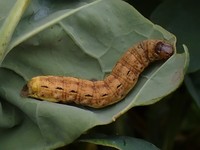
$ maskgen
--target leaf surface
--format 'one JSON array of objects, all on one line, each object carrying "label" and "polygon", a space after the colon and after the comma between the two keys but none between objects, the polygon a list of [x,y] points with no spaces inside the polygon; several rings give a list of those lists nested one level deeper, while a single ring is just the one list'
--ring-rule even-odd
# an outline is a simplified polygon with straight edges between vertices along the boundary
[{"label": "leaf surface", "polygon": [[[31,2],[30,6],[22,19],[16,29],[9,45],[10,50],[3,61],[0,70],[0,98],[3,100],[1,104],[11,105],[10,109],[14,111],[13,115],[3,113],[4,107],[1,107],[0,115],[5,115],[10,117],[13,121],[11,126],[8,119],[4,121],[8,124],[0,122],[0,126],[5,126],[0,131],[0,149],[11,149],[15,146],[15,149],[29,148],[40,149],[53,149],[71,143],[83,133],[96,125],[100,125],[107,124],[111,122],[134,106],[151,104],[174,91],[181,84],[188,62],[188,54],[186,49],[184,54],[176,54],[166,62],[157,63],[149,67],[141,76],[137,85],[123,101],[109,107],[98,110],[75,106],[52,103],[28,98],[21,98],[20,93],[23,86],[28,80],[37,75],[53,75],[72,76],[87,79],[103,79],[105,75],[110,72],[116,62],[125,51],[136,42],[147,39],[164,39],[169,41],[175,45],[176,40],[175,36],[165,30],[161,27],[152,23],[141,15],[132,7],[126,3],[120,0],[103,0],[75,2],[63,1],[45,1],[42,4],[35,0]],[[25,145],[18,145],[22,141],[27,141]]]},{"label": "leaf surface", "polygon": [[87,142],[95,144],[104,146],[111,147],[121,150],[159,150],[159,148],[158,148],[152,144],[146,141],[139,139],[126,136],[113,136],[105,137],[98,136],[96,137],[92,137],[79,140],[82,142]]}]

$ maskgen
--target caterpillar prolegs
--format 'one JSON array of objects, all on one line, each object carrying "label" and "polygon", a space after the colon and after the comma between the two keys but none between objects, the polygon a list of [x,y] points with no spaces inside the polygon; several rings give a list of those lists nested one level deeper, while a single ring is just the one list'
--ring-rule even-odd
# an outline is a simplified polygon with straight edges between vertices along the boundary
[{"label": "caterpillar prolegs", "polygon": [[70,103],[74,103],[95,108],[101,108],[115,103],[123,99],[127,94],[135,85],[141,72],[152,62],[159,60],[165,60],[169,58],[174,52],[173,46],[170,44],[162,40],[146,40],[136,44],[127,51],[116,64],[112,71],[104,80],[94,81],[86,80],[73,77],[53,76],[38,76],[33,78],[27,83],[26,88],[21,91],[26,94],[26,96],[48,101],[55,102]]}]

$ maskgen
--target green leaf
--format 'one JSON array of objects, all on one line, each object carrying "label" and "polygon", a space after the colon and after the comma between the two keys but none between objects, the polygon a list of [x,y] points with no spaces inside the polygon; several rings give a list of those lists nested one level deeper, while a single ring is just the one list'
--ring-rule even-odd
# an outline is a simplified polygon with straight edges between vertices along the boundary
[{"label": "green leaf", "polygon": [[[152,23],[141,15],[132,7],[126,3],[120,0],[95,0],[97,1],[86,0],[81,2],[63,1],[43,1],[43,3],[37,3],[40,1],[32,0],[30,6],[24,16],[18,25],[8,46],[9,51],[3,61],[0,70],[0,98],[18,110],[14,113],[12,117],[17,119],[12,122],[12,126],[0,124],[5,127],[0,130],[0,149],[23,149],[31,149],[53,149],[71,143],[82,134],[94,126],[106,124],[110,123],[134,106],[152,104],[174,91],[182,82],[188,62],[188,53],[185,47],[185,53],[181,54],[175,53],[168,61],[164,62],[156,63],[148,68],[141,76],[137,85],[125,99],[121,102],[106,108],[98,110],[75,106],[39,101],[34,99],[21,97],[20,92],[26,81],[37,75],[54,75],[71,76],[89,79],[103,79],[106,73],[110,72],[116,62],[125,51],[136,42],[147,39],[164,39],[169,41],[175,45],[176,41],[175,36],[165,30],[161,27]],[[4,118],[11,116],[1,112],[7,107],[0,109],[0,115],[5,115]],[[18,145],[24,140],[26,144]]]},{"label": "green leaf", "polygon": [[159,150],[159,148],[158,148],[152,144],[146,141],[139,139],[126,136],[95,136],[97,137],[83,138],[78,141],[91,143],[104,146],[111,147],[121,150]]},{"label": "green leaf", "polygon": [[199,49],[200,45],[199,39],[200,29],[199,31],[200,21],[199,16],[200,12],[199,5],[199,1],[195,0],[196,1],[186,0],[175,0],[177,1],[171,0],[165,0],[162,4],[157,7],[151,16],[151,20],[152,20],[156,23],[161,25],[173,33],[177,36],[178,41],[177,46],[178,44],[178,48],[180,51],[183,43],[184,43],[188,46],[190,54],[191,59],[190,64],[188,70],[188,72],[194,72],[200,69],[200,61],[199,57],[200,53]]},{"label": "green leaf", "polygon": [[[29,0],[17,0],[14,5],[9,14],[6,18],[4,22],[4,20],[0,20],[2,25],[0,29],[0,64],[2,60],[8,52],[7,48],[13,33],[20,19],[23,14],[29,3]],[[2,5],[1,6],[3,10],[2,11],[4,14],[7,10],[7,9],[3,9],[4,5],[5,6],[10,7],[11,4],[9,4],[13,2],[11,1],[7,1],[7,3],[3,2],[0,2],[4,4]],[[2,16],[3,19],[6,16]],[[4,15],[6,15],[5,13]]]}]

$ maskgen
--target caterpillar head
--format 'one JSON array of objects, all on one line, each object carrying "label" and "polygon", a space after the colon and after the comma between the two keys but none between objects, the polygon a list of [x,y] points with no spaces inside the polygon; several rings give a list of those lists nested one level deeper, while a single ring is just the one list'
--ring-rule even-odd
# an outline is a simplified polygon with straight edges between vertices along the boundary
[{"label": "caterpillar head", "polygon": [[155,50],[154,48],[156,54],[160,56],[158,57],[161,59],[167,59],[171,56],[173,55],[174,51],[173,46],[172,45],[162,41],[158,42],[155,46]]},{"label": "caterpillar head", "polygon": [[148,56],[150,61],[160,60],[164,59],[165,60],[169,58],[169,57],[173,55],[174,51],[173,45],[170,44],[162,40],[150,40],[147,42]]}]

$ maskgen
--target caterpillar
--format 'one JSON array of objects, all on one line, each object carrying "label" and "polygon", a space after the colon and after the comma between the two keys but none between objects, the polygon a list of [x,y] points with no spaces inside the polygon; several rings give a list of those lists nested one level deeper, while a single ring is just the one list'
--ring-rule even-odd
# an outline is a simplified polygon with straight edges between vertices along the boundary
[{"label": "caterpillar", "polygon": [[135,85],[141,72],[151,63],[157,60],[166,60],[174,54],[174,50],[172,45],[163,40],[146,40],[140,42],[136,44],[127,51],[116,64],[109,75],[104,78],[104,80],[93,81],[81,79],[73,77],[55,76],[41,76],[33,77],[25,86],[22,90],[23,95],[34,98],[48,101],[53,102],[69,103],[73,103],[85,106],[96,108],[102,108],[118,102],[124,98]]}]

